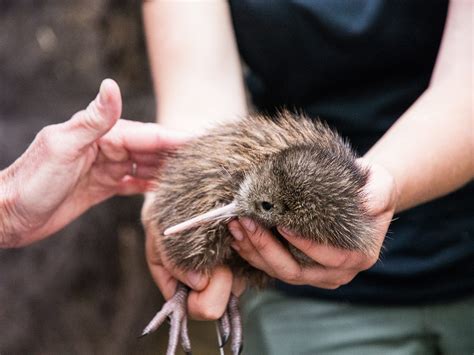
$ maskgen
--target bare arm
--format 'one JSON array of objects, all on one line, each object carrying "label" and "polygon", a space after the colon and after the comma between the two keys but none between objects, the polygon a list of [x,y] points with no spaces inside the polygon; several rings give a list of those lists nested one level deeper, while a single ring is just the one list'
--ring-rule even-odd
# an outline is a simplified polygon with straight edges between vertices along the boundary
[{"label": "bare arm", "polygon": [[474,177],[473,90],[473,47],[472,26],[474,5],[471,1],[455,0],[450,2],[446,26],[442,42],[429,88],[414,104],[390,129],[367,154],[365,158],[385,166],[395,179],[398,194],[396,210],[401,211],[452,192],[470,181]]},{"label": "bare arm", "polygon": [[[144,3],[143,12],[148,48],[157,103],[157,121],[166,127],[196,133],[214,122],[229,120],[245,115],[247,110],[241,69],[231,21],[228,3],[222,0],[196,1],[168,1],[157,0]],[[238,295],[244,287],[235,280],[227,267],[216,268],[211,278],[192,272],[186,273],[177,269],[168,261],[159,244],[159,237],[151,224],[147,223],[150,210],[150,200],[146,199],[142,214],[147,237],[147,258],[152,276],[166,299],[170,298],[175,292],[177,279],[187,284],[193,289],[188,298],[188,312],[196,318],[207,319],[216,319],[221,316],[227,306],[225,294],[229,295],[231,289]]]},{"label": "bare arm", "polygon": [[158,121],[167,127],[195,131],[212,122],[230,119],[247,114],[242,74],[227,2],[218,0],[214,1],[183,2],[179,1],[158,1],[144,2],[143,13],[150,61],[157,102]]}]

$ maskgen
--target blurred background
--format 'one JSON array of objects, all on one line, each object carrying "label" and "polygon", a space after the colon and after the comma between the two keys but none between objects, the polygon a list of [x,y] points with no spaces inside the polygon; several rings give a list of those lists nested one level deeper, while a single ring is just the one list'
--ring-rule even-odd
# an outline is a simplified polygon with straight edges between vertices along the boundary
[{"label": "blurred background", "polygon": [[[141,197],[131,198],[114,198],[94,208],[52,238],[23,249],[0,250],[0,354],[163,354],[167,346],[168,328],[165,324],[158,332],[142,339],[136,337],[161,306],[162,299],[148,272],[144,256],[144,237],[140,222]],[[75,112],[84,108],[96,96],[101,80],[109,76],[119,82],[123,97],[123,118],[153,122],[155,107],[141,21],[141,3],[137,0],[83,0],[79,1],[45,0],[0,0],[0,169],[7,167],[25,150],[36,134],[43,126],[67,120]],[[190,331],[194,354],[217,354],[214,324],[207,322],[191,322]]]}]

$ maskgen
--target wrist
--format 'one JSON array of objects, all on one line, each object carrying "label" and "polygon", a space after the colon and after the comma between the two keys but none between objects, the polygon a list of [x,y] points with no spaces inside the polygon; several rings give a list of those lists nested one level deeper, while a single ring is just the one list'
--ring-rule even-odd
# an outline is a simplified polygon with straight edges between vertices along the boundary
[{"label": "wrist", "polygon": [[357,161],[363,165],[366,165],[369,169],[370,173],[369,182],[372,186],[370,187],[375,191],[377,191],[376,196],[371,196],[373,202],[377,201],[375,208],[378,212],[387,211],[397,212],[400,208],[400,193],[399,184],[397,181],[396,177],[388,167],[377,161],[365,156]]}]

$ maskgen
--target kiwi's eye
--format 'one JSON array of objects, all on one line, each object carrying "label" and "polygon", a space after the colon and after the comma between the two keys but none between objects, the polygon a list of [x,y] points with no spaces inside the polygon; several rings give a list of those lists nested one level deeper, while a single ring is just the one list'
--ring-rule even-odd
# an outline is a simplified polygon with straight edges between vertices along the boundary
[{"label": "kiwi's eye", "polygon": [[270,202],[266,201],[262,201],[260,204],[260,205],[262,209],[262,210],[267,211],[268,211],[272,210],[274,206]]}]

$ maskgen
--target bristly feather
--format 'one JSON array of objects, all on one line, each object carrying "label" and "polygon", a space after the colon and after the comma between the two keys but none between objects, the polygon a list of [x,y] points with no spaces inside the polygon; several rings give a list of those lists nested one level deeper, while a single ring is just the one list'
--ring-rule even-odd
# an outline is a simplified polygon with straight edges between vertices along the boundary
[{"label": "bristly feather", "polygon": [[[286,226],[313,240],[338,247],[370,253],[373,248],[371,220],[364,206],[363,190],[368,178],[368,172],[355,163],[356,157],[347,142],[320,120],[311,120],[301,114],[295,115],[284,111],[272,119],[258,115],[250,116],[239,121],[218,126],[169,154],[167,161],[157,173],[152,218],[161,233],[168,227],[214,208],[225,205],[235,200],[243,190],[255,189],[266,181],[251,180],[252,174],[264,168],[276,176],[278,184],[284,186],[278,189],[279,198],[285,199],[285,204],[300,217],[286,220],[283,216],[277,223]],[[208,272],[218,264],[229,264],[236,274],[249,278],[251,283],[259,285],[265,278],[260,271],[254,269],[238,256],[230,246],[233,240],[223,221],[215,221],[178,234],[162,237],[162,243],[169,259],[182,269]],[[311,262],[300,252],[289,245],[289,250],[303,265]],[[275,227],[254,213],[243,208],[240,213],[255,218],[268,227]],[[253,186],[240,186],[249,183]]]}]

